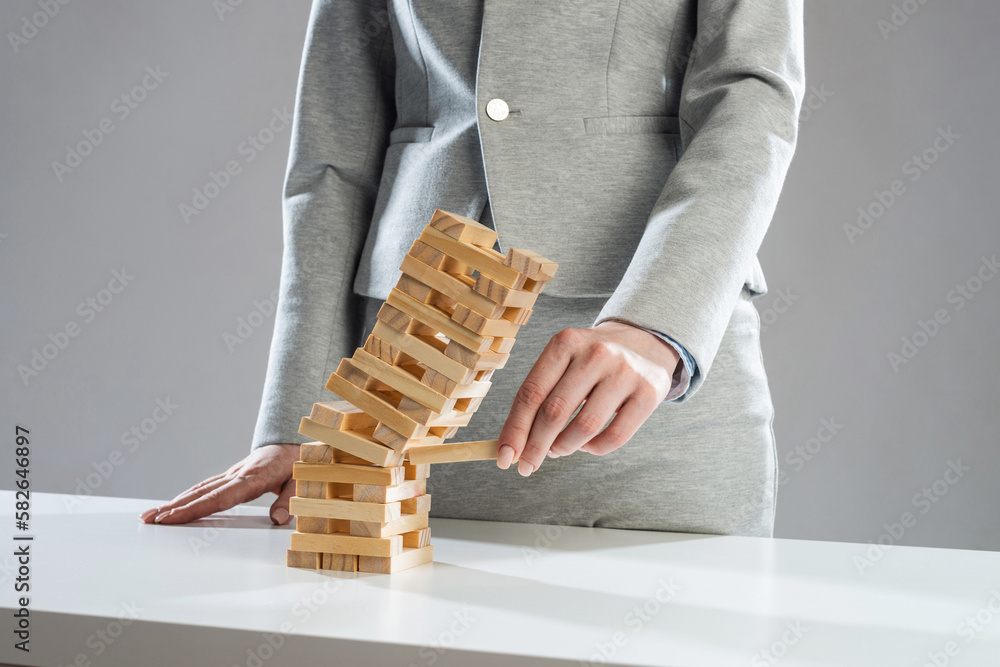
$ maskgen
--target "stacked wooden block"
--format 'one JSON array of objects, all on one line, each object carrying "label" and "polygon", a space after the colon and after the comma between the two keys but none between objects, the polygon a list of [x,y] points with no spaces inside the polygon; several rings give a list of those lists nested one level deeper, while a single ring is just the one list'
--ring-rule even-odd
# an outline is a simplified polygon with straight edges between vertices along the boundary
[{"label": "stacked wooden block", "polygon": [[519,327],[528,321],[538,294],[554,275],[557,265],[531,251],[512,248],[504,255],[492,249],[498,234],[473,220],[437,210],[400,265],[403,274],[378,313],[372,333],[350,359],[343,359],[325,387],[344,400],[316,403],[310,416],[301,420],[300,433],[315,441],[301,445],[301,460],[295,464],[296,496],[291,499],[290,512],[298,518],[286,564],[293,567],[391,573],[433,560],[428,519],[431,497],[425,492],[430,462],[496,458],[496,441],[469,443],[443,443],[467,423],[488,392],[492,373],[504,366]]}]

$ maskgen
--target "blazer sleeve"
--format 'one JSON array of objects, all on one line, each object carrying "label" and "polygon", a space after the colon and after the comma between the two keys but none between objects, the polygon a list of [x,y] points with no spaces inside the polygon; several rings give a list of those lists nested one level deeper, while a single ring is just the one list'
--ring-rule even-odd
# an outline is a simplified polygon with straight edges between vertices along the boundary
[{"label": "blazer sleeve", "polygon": [[643,234],[625,274],[595,322],[617,320],[666,333],[691,353],[696,369],[689,388],[677,402],[683,402],[695,394],[706,377],[772,217],[796,143],[798,120],[804,89],[802,0],[701,0],[697,6],[696,35],[681,88],[679,108],[683,152],[652,209]]},{"label": "blazer sleeve", "polygon": [[393,48],[386,1],[314,0],[311,10],[297,88],[290,150],[283,191],[283,251],[278,304],[261,404],[251,448],[274,443],[300,443],[307,440],[297,433],[301,417],[308,415],[314,402],[333,399],[323,387],[342,357],[351,355],[362,333],[363,319],[358,315],[363,299],[353,293],[353,281],[374,208],[389,135],[395,121]]}]

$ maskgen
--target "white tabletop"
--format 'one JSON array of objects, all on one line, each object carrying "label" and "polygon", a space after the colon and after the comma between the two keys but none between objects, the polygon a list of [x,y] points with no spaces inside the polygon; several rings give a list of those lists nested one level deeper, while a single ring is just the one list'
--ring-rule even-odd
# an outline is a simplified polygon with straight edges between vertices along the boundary
[{"label": "white tabletop", "polygon": [[[69,496],[33,493],[30,530],[17,536],[31,535],[30,654],[14,650],[15,579],[13,493],[0,491],[0,516],[6,537],[0,577],[2,596],[0,663],[34,665],[156,665],[231,666],[390,665],[394,666],[610,664],[647,665],[852,665],[1000,666],[1000,553],[696,535],[431,519],[435,563],[391,575],[321,572],[284,567],[291,527],[272,527],[263,508],[247,507],[185,526],[143,525],[136,517],[154,501],[92,497],[68,508]],[[881,556],[868,567],[855,559]]]}]

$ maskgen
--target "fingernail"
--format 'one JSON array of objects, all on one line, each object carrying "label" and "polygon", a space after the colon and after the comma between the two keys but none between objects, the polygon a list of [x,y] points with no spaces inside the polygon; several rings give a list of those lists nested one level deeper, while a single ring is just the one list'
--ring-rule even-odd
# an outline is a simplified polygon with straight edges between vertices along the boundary
[{"label": "fingernail", "polygon": [[139,515],[140,520],[144,521],[151,516],[159,512],[161,508],[154,508],[145,511]]},{"label": "fingernail", "polygon": [[167,512],[159,515],[154,519],[154,523],[160,524],[165,518],[169,517],[173,512],[173,510],[171,510]]},{"label": "fingernail", "polygon": [[553,459],[557,458],[561,455],[555,453],[551,451],[550,450],[547,454],[548,457]]},{"label": "fingernail", "polygon": [[500,469],[508,469],[515,455],[515,450],[509,445],[504,444],[499,448],[497,459],[497,464]]},{"label": "fingernail", "polygon": [[534,470],[534,466],[527,461],[522,459],[519,463],[518,468],[518,473],[524,477],[529,476]]},{"label": "fingernail", "polygon": [[282,508],[279,508],[272,513],[272,518],[273,522],[279,525],[282,525],[288,522],[290,515],[288,511]]}]

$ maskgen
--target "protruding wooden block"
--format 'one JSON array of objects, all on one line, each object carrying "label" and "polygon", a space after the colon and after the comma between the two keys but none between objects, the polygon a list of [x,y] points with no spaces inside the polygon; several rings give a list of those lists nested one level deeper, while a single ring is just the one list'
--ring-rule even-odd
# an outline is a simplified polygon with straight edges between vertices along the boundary
[{"label": "protruding wooden block", "polygon": [[387,447],[373,438],[365,432],[345,431],[339,431],[312,421],[308,418],[303,418],[300,423],[299,433],[314,439],[380,466],[390,466],[399,465],[402,459],[400,453]]},{"label": "protruding wooden block", "polygon": [[375,419],[357,407],[346,401],[315,402],[310,415],[310,419],[320,424],[339,430],[356,430],[375,427],[377,423]]},{"label": "protruding wooden block", "polygon": [[406,480],[398,484],[390,486],[382,485],[358,484],[354,485],[354,501],[361,503],[391,503],[422,495],[426,492],[426,479],[415,479],[413,480]]},{"label": "protruding wooden block", "polygon": [[324,553],[321,556],[321,568],[327,570],[351,572],[358,572],[359,555],[353,554]]},{"label": "protruding wooden block", "polygon": [[396,555],[402,552],[402,537],[397,535],[384,538],[375,538],[361,537],[345,534],[326,534],[304,533],[294,532],[291,536],[291,549],[301,551],[316,551],[322,553],[339,553],[387,557]]},{"label": "protruding wooden block", "polygon": [[412,447],[407,450],[407,458],[412,463],[439,463],[497,459],[498,440],[488,440],[486,441],[479,441],[452,443],[445,443],[438,445],[428,445],[420,447]]},{"label": "protruding wooden block", "polygon": [[303,533],[331,534],[336,533],[350,534],[350,520],[340,519],[334,519],[318,517],[296,516],[296,530]]},{"label": "protruding wooden block", "polygon": [[[409,295],[418,301],[435,306],[447,312],[451,312],[458,303],[447,294],[439,291],[434,287],[425,283],[414,276],[404,273],[397,282],[395,288],[400,291]],[[437,272],[413,258],[407,255],[404,265],[408,262],[418,266],[423,266],[431,275]]]},{"label": "protruding wooden block", "polygon": [[404,548],[418,548],[430,545],[431,541],[431,529],[428,527],[402,534]]},{"label": "protruding wooden block", "polygon": [[470,382],[476,377],[466,367],[445,355],[444,351],[447,346],[448,342],[435,337],[428,337],[402,334],[381,322],[377,322],[373,330],[373,334],[409,355],[429,368],[433,368],[459,384]]},{"label": "protruding wooden block", "polygon": [[420,322],[387,303],[383,303],[377,314],[377,320],[383,322],[397,331],[418,336],[432,336],[438,333],[436,329]]},{"label": "protruding wooden block", "polygon": [[[469,401],[475,399],[452,399],[452,409],[441,413],[431,410],[416,402],[404,397],[400,404],[400,410],[404,411],[415,420],[425,425],[429,428],[464,426],[468,424],[474,411],[458,410],[459,401],[463,401],[462,406],[467,407]],[[424,443],[411,442],[406,446],[419,446]]]},{"label": "protruding wooden block", "polygon": [[332,463],[371,464],[366,460],[343,451],[334,448],[322,442],[310,442],[300,445],[300,458],[303,462],[312,463]]},{"label": "protruding wooden block", "polygon": [[[404,469],[402,465],[391,467],[382,467],[370,465],[332,464],[319,464],[296,462],[293,466],[293,480],[309,480],[304,482],[298,481],[297,484],[313,484],[320,485],[325,482],[377,484],[393,485],[404,481]],[[304,495],[298,492],[297,486],[297,495],[304,497],[328,497],[321,495]]]},{"label": "protruding wooden block", "polygon": [[319,569],[321,561],[319,553],[304,551],[300,551],[289,548],[286,552],[286,565],[289,567],[313,569]]},{"label": "protruding wooden block", "polygon": [[471,275],[475,270],[449,256],[417,239],[413,243],[408,254],[437,270],[458,276],[463,275]]},{"label": "protruding wooden block", "polygon": [[292,497],[290,501],[290,513],[297,516],[309,516],[321,518],[343,519],[387,523],[402,516],[400,502],[382,503],[359,502],[354,500],[338,499],[307,499]]},{"label": "protruding wooden block", "polygon": [[432,495],[428,494],[422,495],[400,501],[401,511],[402,514],[416,514],[425,513],[430,511]]},{"label": "protruding wooden block", "polygon": [[359,560],[359,571],[366,572],[388,574],[394,573],[433,561],[433,544],[424,547],[413,549],[404,548],[401,554],[391,557],[361,556]]},{"label": "protruding wooden block", "polygon": [[512,268],[525,275],[530,279],[541,282],[552,280],[559,265],[530,250],[517,248],[509,248],[504,263]]},{"label": "protruding wooden block", "polygon": [[490,351],[497,353],[508,354],[512,349],[516,341],[516,338],[494,338],[493,342],[490,347]]},{"label": "protruding wooden block", "polygon": [[369,335],[362,349],[372,355],[379,358],[390,365],[404,364],[408,356],[392,346],[373,335]]},{"label": "protruding wooden block", "polygon": [[421,235],[420,240],[471,267],[480,273],[508,287],[519,289],[524,285],[527,277],[504,264],[505,256],[491,249],[462,244],[433,228],[425,228]]},{"label": "protruding wooden block", "polygon": [[466,217],[436,209],[429,224],[433,228],[440,231],[456,241],[466,243],[485,248],[492,248],[498,237],[498,232],[476,221]]},{"label": "protruding wooden block", "polygon": [[428,512],[417,514],[403,514],[400,519],[384,524],[373,522],[366,522],[352,521],[350,527],[350,534],[357,536],[385,538],[394,535],[400,535],[428,527]]}]

